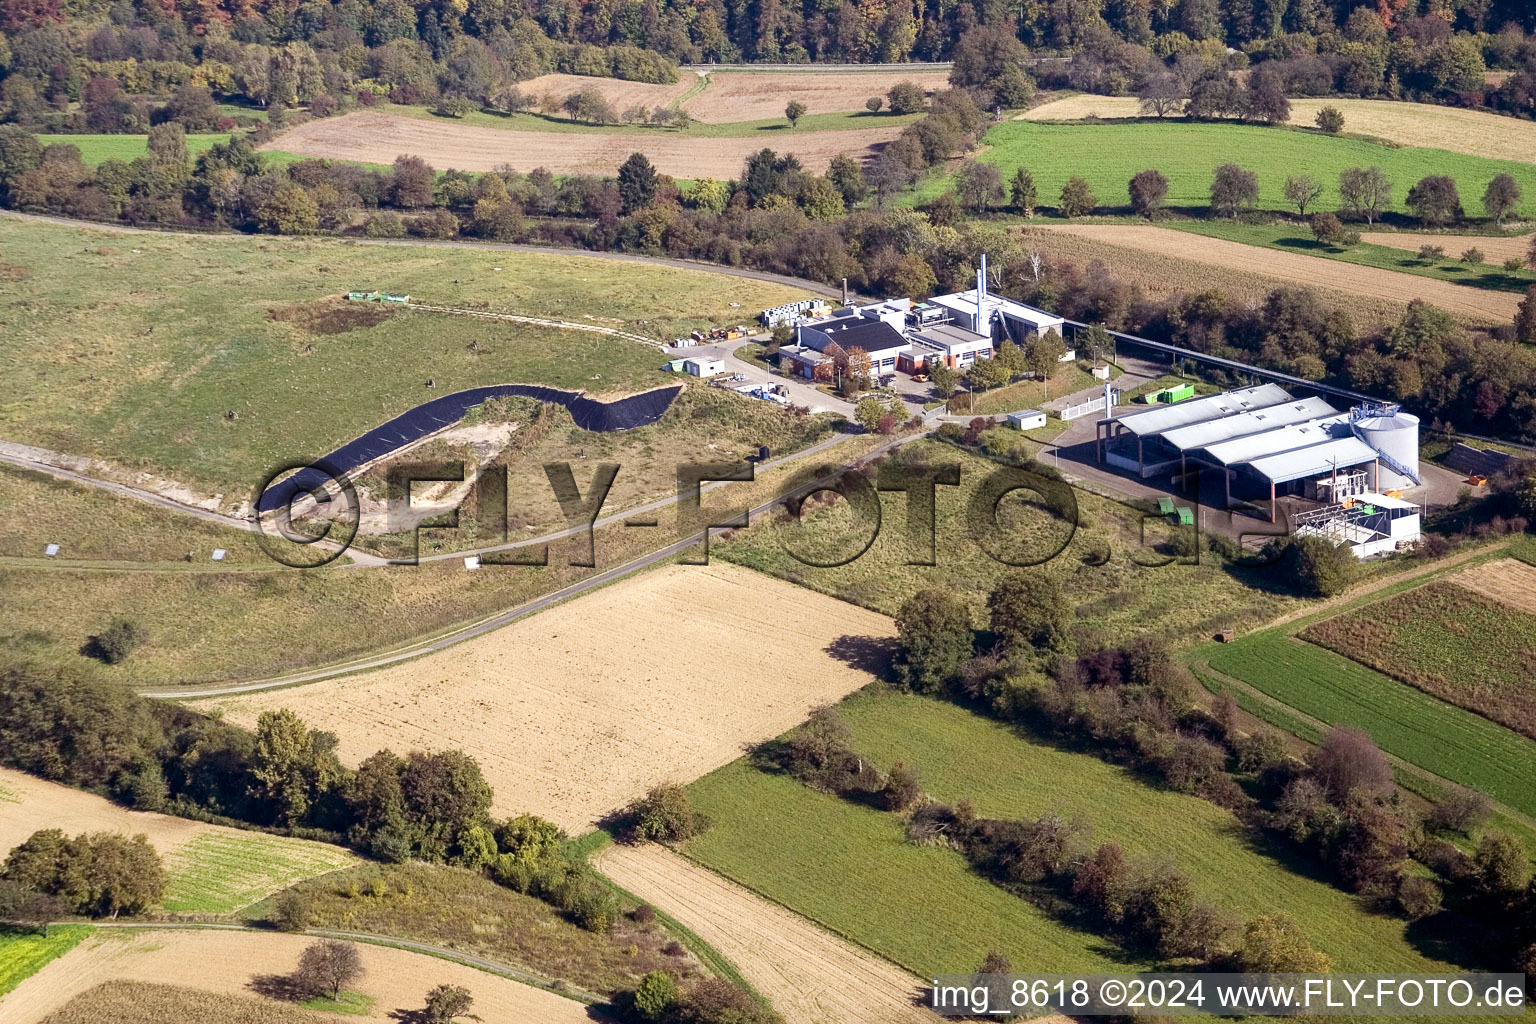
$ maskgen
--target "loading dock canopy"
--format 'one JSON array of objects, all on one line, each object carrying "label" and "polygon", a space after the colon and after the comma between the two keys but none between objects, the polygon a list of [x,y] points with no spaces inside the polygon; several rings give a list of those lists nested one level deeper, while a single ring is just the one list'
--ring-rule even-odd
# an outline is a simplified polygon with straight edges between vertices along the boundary
[{"label": "loading dock canopy", "polygon": [[1321,397],[1310,397],[1289,404],[1273,406],[1260,410],[1192,424],[1170,430],[1162,435],[1162,439],[1179,451],[1192,451],[1251,434],[1257,434],[1282,426],[1338,415],[1339,411]]},{"label": "loading dock canopy", "polygon": [[1277,384],[1268,383],[1262,385],[1205,397],[1190,399],[1174,404],[1121,415],[1110,421],[1138,436],[1159,435],[1178,428],[1250,412],[1294,401],[1293,397]]},{"label": "loading dock canopy", "polygon": [[1374,461],[1377,457],[1376,451],[1357,438],[1351,436],[1253,460],[1247,464],[1249,468],[1272,483],[1277,484],[1308,477],[1320,477],[1331,472]]},{"label": "loading dock canopy", "polygon": [[1224,465],[1239,465],[1272,455],[1292,452],[1299,449],[1328,442],[1337,436],[1348,436],[1347,429],[1340,434],[1335,428],[1348,422],[1347,414],[1337,413],[1333,417],[1296,424],[1291,424],[1206,446],[1202,451],[1205,456]]}]

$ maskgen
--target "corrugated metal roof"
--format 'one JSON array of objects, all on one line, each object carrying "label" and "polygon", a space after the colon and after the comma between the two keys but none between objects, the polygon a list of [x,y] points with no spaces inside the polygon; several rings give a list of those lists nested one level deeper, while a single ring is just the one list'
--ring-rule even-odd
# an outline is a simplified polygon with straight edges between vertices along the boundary
[{"label": "corrugated metal roof", "polygon": [[1272,455],[1284,453],[1325,442],[1342,435],[1330,428],[1340,424],[1347,424],[1347,414],[1336,412],[1333,416],[1300,423],[1286,425],[1205,446],[1202,450],[1204,455],[1225,465],[1239,465]]},{"label": "corrugated metal roof", "polygon": [[1272,406],[1256,411],[1193,424],[1164,432],[1161,439],[1182,451],[1191,451],[1244,435],[1270,430],[1276,427],[1336,415],[1339,411],[1320,397],[1309,397],[1296,402]]},{"label": "corrugated metal roof", "polygon": [[[983,301],[988,319],[1000,312],[1009,317],[1032,325],[1036,330],[1056,328],[1060,330],[1064,323],[1063,318],[995,294],[988,291]],[[959,312],[974,318],[977,310],[977,292],[973,290],[932,297],[929,302]]]},{"label": "corrugated metal roof", "polygon": [[1139,436],[1163,434],[1174,429],[1269,407],[1292,401],[1292,396],[1277,384],[1267,383],[1262,385],[1184,401],[1115,416],[1115,421]]},{"label": "corrugated metal roof", "polygon": [[1335,469],[1342,469],[1374,461],[1377,457],[1375,450],[1355,437],[1350,436],[1254,460],[1248,464],[1250,469],[1276,484],[1311,476],[1321,476]]}]

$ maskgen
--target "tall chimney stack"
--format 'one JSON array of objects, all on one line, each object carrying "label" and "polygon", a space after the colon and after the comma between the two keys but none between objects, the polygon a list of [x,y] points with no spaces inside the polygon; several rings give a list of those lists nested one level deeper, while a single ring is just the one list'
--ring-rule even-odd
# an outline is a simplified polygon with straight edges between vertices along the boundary
[{"label": "tall chimney stack", "polygon": [[842,279],[842,305],[847,307],[849,300],[847,277]]}]

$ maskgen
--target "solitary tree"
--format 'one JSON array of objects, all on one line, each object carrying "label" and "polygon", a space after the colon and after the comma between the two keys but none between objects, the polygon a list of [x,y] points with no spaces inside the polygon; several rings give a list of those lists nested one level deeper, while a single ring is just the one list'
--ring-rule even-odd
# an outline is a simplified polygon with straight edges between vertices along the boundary
[{"label": "solitary tree", "polygon": [[457,985],[441,984],[429,991],[426,1000],[426,1017],[434,1024],[450,1024],[457,1017],[468,1013],[473,1004],[473,999],[468,989]]},{"label": "solitary tree", "polygon": [[1303,173],[1288,176],[1283,187],[1284,194],[1291,203],[1297,206],[1299,214],[1305,216],[1307,206],[1314,202],[1321,196],[1323,189],[1322,183],[1310,174]]},{"label": "solitary tree", "polygon": [[297,891],[289,890],[281,895],[277,901],[274,916],[272,920],[276,927],[285,932],[299,933],[304,931],[309,927],[310,915],[310,907],[308,899]]},{"label": "solitary tree", "polygon": [[618,187],[625,214],[652,203],[656,195],[658,176],[652,164],[644,154],[635,152],[620,167],[618,174]]},{"label": "solitary tree", "polygon": [[1149,75],[1138,93],[1139,106],[1142,113],[1151,113],[1160,118],[1177,111],[1185,99],[1184,89],[1179,77],[1175,72],[1164,71]]},{"label": "solitary tree", "polygon": [[972,656],[974,640],[968,607],[950,590],[945,588],[920,590],[904,602],[896,616],[899,646],[895,667],[898,678],[907,688],[920,693],[934,693],[958,673],[967,660]]},{"label": "solitary tree", "polygon": [[1096,196],[1085,179],[1074,175],[1063,186],[1060,199],[1060,211],[1063,216],[1069,218],[1087,215],[1093,211],[1097,204]]},{"label": "solitary tree", "polygon": [[1406,198],[1407,205],[1420,220],[1432,226],[1440,226],[1462,217],[1463,213],[1456,182],[1446,175],[1427,175],[1410,189]]},{"label": "solitary tree", "polygon": [[877,96],[868,98],[865,105],[867,110],[872,114],[878,113],[882,108],[884,101],[882,97]]},{"label": "solitary tree", "polygon": [[1352,215],[1364,219],[1369,225],[1391,205],[1392,183],[1379,167],[1366,168],[1351,168],[1341,173],[1339,184],[1340,199],[1344,209]]},{"label": "solitary tree", "polygon": [[1058,646],[1065,638],[1067,616],[1059,586],[1053,578],[1042,574],[1022,572],[1005,578],[989,595],[990,622],[993,633],[1011,650],[1048,649]]},{"label": "solitary tree", "polygon": [[1060,367],[1062,358],[1066,352],[1066,344],[1059,332],[1053,328],[1042,335],[1034,337],[1029,341],[1026,357],[1027,366],[1040,380],[1046,380]]},{"label": "solitary tree", "polygon": [[1211,189],[1211,204],[1214,211],[1224,217],[1235,217],[1244,210],[1252,207],[1257,201],[1259,194],[1258,178],[1256,172],[1246,170],[1235,164],[1227,163],[1216,168]]},{"label": "solitary tree", "polygon": [[1507,172],[1499,174],[1492,179],[1486,189],[1482,200],[1485,212],[1499,224],[1519,205],[1522,197],[1522,189],[1514,177]]},{"label": "solitary tree", "polygon": [[967,160],[962,165],[956,177],[956,194],[962,205],[973,212],[982,212],[1003,198],[1002,180],[1000,173],[993,165],[974,160]]},{"label": "solitary tree", "polygon": [[923,109],[926,99],[924,91],[921,86],[909,79],[898,83],[889,90],[887,95],[891,112],[900,115],[916,113]]},{"label": "solitary tree", "polygon": [[785,115],[792,129],[796,126],[799,119],[804,116],[807,111],[806,105],[802,102],[797,100],[792,100],[787,105],[785,109]]},{"label": "solitary tree", "polygon": [[1163,206],[1169,187],[1166,177],[1157,170],[1150,169],[1139,172],[1130,180],[1128,189],[1133,211],[1138,215],[1150,218]]},{"label": "solitary tree", "polygon": [[1329,105],[1320,109],[1315,117],[1315,123],[1318,128],[1327,134],[1336,135],[1344,128],[1344,115],[1335,107]]},{"label": "solitary tree", "polygon": [[359,952],[355,944],[329,939],[322,939],[307,947],[302,954],[297,973],[297,979],[301,986],[318,993],[329,992],[332,999],[338,998],[343,987],[360,977],[364,972]]},{"label": "solitary tree", "polygon": [[[1027,218],[1033,218],[1038,199],[1037,190],[1033,177],[1025,167],[1021,166],[1016,172],[1010,186],[1010,201],[1012,208]],[[1533,265],[1536,265],[1536,241],[1533,241]]]},{"label": "solitary tree", "polygon": [[1279,76],[1267,64],[1263,64],[1250,73],[1248,86],[1244,95],[1244,115],[1249,119],[1273,125],[1283,123],[1290,117],[1291,105]]},{"label": "solitary tree", "polygon": [[946,400],[954,394],[960,382],[960,375],[955,369],[941,362],[935,362],[928,367],[928,374],[935,391]]}]

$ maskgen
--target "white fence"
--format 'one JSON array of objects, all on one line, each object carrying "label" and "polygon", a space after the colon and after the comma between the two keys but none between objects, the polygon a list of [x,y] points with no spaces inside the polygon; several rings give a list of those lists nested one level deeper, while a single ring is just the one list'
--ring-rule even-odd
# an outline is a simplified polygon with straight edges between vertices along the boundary
[{"label": "white fence", "polygon": [[1060,410],[1058,415],[1061,420],[1068,421],[1105,409],[1105,399],[1101,396],[1089,401],[1065,407]]}]

